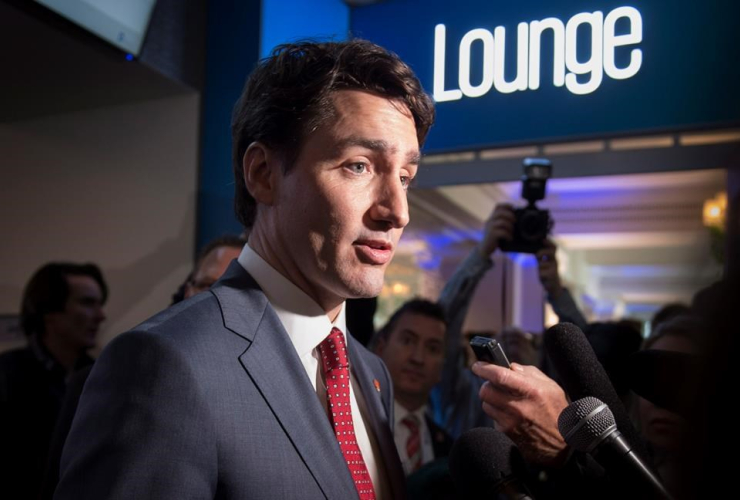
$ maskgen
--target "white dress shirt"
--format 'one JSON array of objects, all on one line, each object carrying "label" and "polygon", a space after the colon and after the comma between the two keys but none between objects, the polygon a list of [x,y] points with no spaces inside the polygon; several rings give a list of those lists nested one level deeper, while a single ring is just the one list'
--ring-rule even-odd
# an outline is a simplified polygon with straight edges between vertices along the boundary
[{"label": "white dress shirt", "polygon": [[[247,244],[243,249],[238,259],[242,267],[253,277],[267,297],[271,305],[282,323],[327,414],[328,419],[328,407],[326,401],[326,389],[320,364],[317,346],[330,334],[332,327],[336,327],[346,336],[346,327],[345,304],[343,303],[336,319],[333,324],[319,305],[304,292],[271,266]],[[374,487],[376,499],[389,498],[389,487],[383,465],[379,462],[380,454],[376,439],[371,433],[367,424],[367,412],[364,397],[353,373],[351,373],[350,396],[353,421],[357,441]]]},{"label": "white dress shirt", "polygon": [[401,422],[407,415],[412,414],[417,417],[419,423],[421,459],[421,466],[434,460],[434,450],[430,432],[426,422],[425,415],[427,406],[425,405],[412,412],[408,410],[394,400],[394,440],[406,475],[410,474],[412,466],[407,453],[407,442],[410,436],[410,429]]}]

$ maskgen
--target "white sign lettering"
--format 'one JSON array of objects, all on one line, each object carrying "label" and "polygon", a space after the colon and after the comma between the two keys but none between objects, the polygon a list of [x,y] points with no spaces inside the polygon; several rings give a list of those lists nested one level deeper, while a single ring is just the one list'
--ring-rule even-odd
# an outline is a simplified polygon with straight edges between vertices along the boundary
[{"label": "white sign lettering", "polygon": [[[572,94],[583,95],[591,93],[600,87],[605,73],[610,78],[620,80],[631,78],[638,72],[642,64],[642,50],[638,48],[631,49],[628,66],[620,68],[615,64],[615,51],[617,47],[639,44],[642,40],[642,17],[637,9],[627,6],[614,9],[605,16],[601,11],[576,14],[565,23],[554,17],[528,23],[522,22],[517,27],[516,76],[507,81],[504,70],[505,66],[506,30],[503,26],[496,27],[493,33],[483,28],[472,29],[463,36],[459,44],[458,88],[445,88],[446,30],[445,24],[438,24],[435,28],[433,96],[437,102],[460,100],[463,96],[474,98],[483,96],[493,88],[498,92],[506,94],[518,91],[535,90],[540,87],[541,39],[544,33],[551,32],[553,39],[553,85],[557,87],[565,86]],[[590,57],[586,60],[579,60],[577,56],[577,33],[580,26],[588,26],[590,30]],[[480,82],[471,82],[471,55],[473,43],[483,44],[482,60],[474,62],[482,65],[482,78]],[[615,35],[617,21],[624,18],[628,21],[628,33]]]}]

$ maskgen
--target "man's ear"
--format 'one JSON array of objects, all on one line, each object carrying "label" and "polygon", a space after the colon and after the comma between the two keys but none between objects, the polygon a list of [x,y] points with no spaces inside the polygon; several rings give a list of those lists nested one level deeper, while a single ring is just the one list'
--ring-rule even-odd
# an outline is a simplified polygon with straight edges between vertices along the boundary
[{"label": "man's ear", "polygon": [[261,142],[252,142],[245,152],[242,164],[243,176],[246,187],[249,192],[259,204],[268,205],[272,205],[277,196],[277,180],[281,173],[281,164],[277,154],[271,149]]},{"label": "man's ear", "polygon": [[378,338],[378,339],[374,348],[374,352],[377,356],[382,357],[384,350],[386,346],[386,342],[385,338],[382,337]]}]

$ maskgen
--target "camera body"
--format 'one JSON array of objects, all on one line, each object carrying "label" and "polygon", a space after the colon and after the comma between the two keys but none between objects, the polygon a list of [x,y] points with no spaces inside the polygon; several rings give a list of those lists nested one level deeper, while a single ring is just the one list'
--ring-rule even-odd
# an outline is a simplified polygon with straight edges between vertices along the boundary
[{"label": "camera body", "polygon": [[515,222],[512,240],[508,241],[501,241],[500,248],[504,252],[536,253],[543,247],[544,241],[552,229],[553,223],[548,210],[538,209],[535,202],[545,198],[547,179],[551,177],[552,167],[550,160],[538,158],[525,158],[523,163],[524,173],[522,180],[522,197],[528,201],[528,206],[514,210],[515,216]]}]

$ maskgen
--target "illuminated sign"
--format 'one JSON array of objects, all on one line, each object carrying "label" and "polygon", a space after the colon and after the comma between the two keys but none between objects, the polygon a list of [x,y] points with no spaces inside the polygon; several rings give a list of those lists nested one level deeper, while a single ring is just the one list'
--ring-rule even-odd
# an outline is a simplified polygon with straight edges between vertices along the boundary
[{"label": "illuminated sign", "polygon": [[352,34],[374,42],[398,54],[411,67],[436,102],[437,118],[424,146],[426,152],[460,151],[588,139],[603,136],[667,132],[699,128],[736,127],[740,122],[740,92],[736,91],[740,75],[740,46],[740,2],[724,0],[520,0],[511,3],[486,0],[393,0],[353,9],[350,24]]},{"label": "illuminated sign", "polygon": [[[629,63],[624,67],[618,67],[615,61],[615,51],[619,47],[639,44],[642,40],[643,23],[640,13],[636,8],[626,6],[614,9],[605,16],[601,11],[578,13],[565,22],[553,17],[528,23],[522,22],[517,25],[516,76],[508,81],[505,74],[506,28],[498,25],[493,32],[483,28],[477,28],[466,32],[459,42],[458,88],[445,88],[445,60],[447,45],[445,24],[438,24],[435,28],[434,41],[434,66],[433,97],[438,102],[453,101],[464,97],[476,98],[487,94],[492,88],[501,93],[506,94],[518,91],[535,90],[540,87],[541,39],[548,29],[554,41],[553,60],[553,85],[557,87],[565,86],[572,94],[582,95],[591,93],[598,89],[605,74],[610,78],[619,80],[631,78],[639,71],[642,64],[642,50],[638,48],[631,49]],[[482,79],[476,83],[471,81],[471,59],[472,45],[477,42],[483,45],[482,60],[476,62],[482,65]],[[578,61],[578,29],[584,26],[590,27],[590,57],[584,61]],[[616,25],[621,19],[628,21],[629,30],[623,34],[616,34]],[[580,81],[579,76],[586,76],[585,81]]]}]

